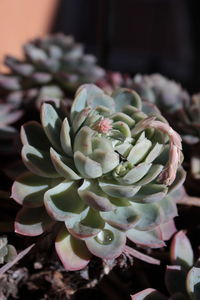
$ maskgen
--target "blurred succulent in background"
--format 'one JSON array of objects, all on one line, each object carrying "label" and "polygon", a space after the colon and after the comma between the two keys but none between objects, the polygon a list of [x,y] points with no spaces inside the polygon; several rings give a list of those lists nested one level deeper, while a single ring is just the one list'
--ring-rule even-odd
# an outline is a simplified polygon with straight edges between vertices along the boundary
[{"label": "blurred succulent in background", "polygon": [[177,122],[177,129],[180,133],[182,136],[183,140],[188,146],[190,158],[190,172],[193,178],[199,180],[200,178],[200,94],[196,94],[191,97],[191,98],[189,103],[183,104],[182,108],[176,111],[174,115],[174,122]]},{"label": "blurred succulent in background", "polygon": [[75,42],[72,36],[66,36],[63,34],[56,34],[54,35],[49,35],[43,38],[34,40],[24,45],[24,54],[25,58],[22,61],[8,55],[5,59],[5,64],[10,70],[10,74],[0,75],[0,85],[1,91],[0,95],[7,103],[11,103],[18,106],[22,105],[28,109],[30,109],[32,103],[39,106],[40,99],[45,97],[52,98],[65,98],[72,95],[80,84],[90,82],[94,82],[103,77],[105,73],[103,69],[96,65],[96,58],[92,55],[84,54],[84,46]]},{"label": "blurred succulent in background", "polygon": [[22,114],[23,114],[21,110],[17,110],[11,106],[13,105],[0,103],[0,145],[1,143],[0,150],[0,155],[7,155],[12,154],[16,152],[17,142],[18,133],[16,129],[10,125],[15,123],[21,118]]},{"label": "blurred succulent in background", "polygon": [[6,262],[12,261],[17,255],[16,249],[12,245],[8,244],[7,237],[5,236],[0,236],[0,264],[2,264]]},{"label": "blurred succulent in background", "polygon": [[152,299],[163,300],[171,299],[178,300],[200,300],[200,263],[199,259],[194,266],[193,264],[193,252],[192,247],[189,240],[183,231],[179,231],[174,237],[172,241],[170,251],[170,255],[171,261],[173,265],[167,266],[165,277],[165,283],[167,290],[170,295],[170,298],[165,296],[159,292],[154,289],[149,288],[138,293],[132,296],[132,300],[148,300]]},{"label": "blurred succulent in background", "polygon": [[56,241],[56,250],[66,269],[71,270],[83,269],[91,259],[92,254],[105,260],[114,259],[123,253],[128,254],[152,263],[160,262],[126,245],[126,238],[142,247],[157,248],[165,246],[164,240],[169,239],[175,230],[173,219],[177,214],[176,204],[173,198],[173,191],[183,182],[185,174],[180,165],[182,160],[181,147],[181,138],[168,124],[156,109],[149,114],[144,113],[150,109],[147,104],[142,102],[137,93],[128,89],[121,89],[109,96],[96,86],[91,84],[79,87],[72,105],[70,119],[62,117],[50,103],[44,103],[41,107],[41,125],[35,121],[28,122],[21,129],[21,139],[23,144],[22,155],[23,162],[29,170],[15,181],[12,188],[12,198],[23,206],[16,217],[15,226],[15,231],[20,234],[32,236],[40,235],[46,230],[52,231],[55,224],[61,226]]},{"label": "blurred succulent in background", "polygon": [[160,74],[156,74],[146,75],[137,74],[133,79],[132,88],[136,90],[139,94],[143,100],[149,101],[157,105],[163,114],[171,113],[183,107],[183,105],[188,104],[190,99],[189,95],[181,86],[181,85],[172,80],[170,80]]},{"label": "blurred succulent in background", "polygon": [[114,91],[121,87],[127,87],[131,86],[132,82],[132,80],[130,76],[126,74],[122,74],[118,72],[107,71],[104,77],[103,78],[96,81],[95,84],[105,91],[107,94],[111,95],[113,92]]},{"label": "blurred succulent in background", "polygon": [[190,101],[183,103],[181,108],[177,110],[176,109],[176,113],[174,122],[178,122],[177,126],[182,136],[185,143],[197,145],[200,141],[200,94],[196,94],[191,97]]}]

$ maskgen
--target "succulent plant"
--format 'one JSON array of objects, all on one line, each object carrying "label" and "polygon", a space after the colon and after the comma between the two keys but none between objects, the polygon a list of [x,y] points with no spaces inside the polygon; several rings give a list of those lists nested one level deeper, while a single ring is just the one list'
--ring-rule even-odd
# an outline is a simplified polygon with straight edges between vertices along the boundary
[{"label": "succulent plant", "polygon": [[146,75],[136,74],[132,79],[129,77],[116,72],[108,72],[104,78],[98,82],[99,86],[105,90],[110,92],[122,86],[132,88],[139,94],[143,101],[146,101],[156,105],[162,113],[168,120],[178,131],[188,143],[196,143],[200,140],[196,137],[199,135],[198,122],[198,104],[200,101],[200,95],[198,94],[193,96],[191,101],[189,93],[183,89],[181,85],[174,81],[167,78],[160,74],[156,74]]},{"label": "succulent plant", "polygon": [[181,85],[172,80],[170,80],[160,74],[156,74],[146,75],[137,74],[133,79],[132,86],[139,94],[143,100],[149,101],[157,105],[163,114],[170,113],[175,111],[183,107],[183,105],[188,104],[190,99],[189,95],[181,86]]},{"label": "succulent plant", "polygon": [[0,264],[3,264],[4,262],[8,262],[13,260],[17,255],[17,253],[15,247],[9,244],[8,243],[7,237],[5,236],[0,236]]},{"label": "succulent plant", "polygon": [[149,288],[138,293],[132,296],[132,300],[139,300],[152,299],[163,300],[167,299],[182,300],[200,300],[200,263],[199,259],[195,265],[193,263],[194,257],[192,247],[189,240],[183,231],[179,231],[174,237],[172,241],[170,251],[170,255],[171,261],[173,265],[167,266],[165,277],[165,282],[170,298],[167,297],[162,294],[154,289]]},{"label": "succulent plant", "polygon": [[188,145],[188,149],[190,158],[190,173],[193,179],[200,179],[200,143],[200,94],[193,95],[188,103],[183,103],[182,107],[174,112],[173,116],[177,123],[176,127],[182,137],[184,142]]},{"label": "succulent plant", "polygon": [[32,104],[40,105],[40,99],[45,97],[56,98],[65,98],[74,93],[78,86],[83,83],[94,82],[104,76],[104,70],[96,65],[96,58],[92,55],[84,54],[83,45],[76,43],[75,42],[72,36],[66,36],[63,34],[56,34],[52,35],[49,35],[43,38],[34,40],[24,45],[24,60],[19,60],[10,56],[5,57],[5,65],[11,70],[10,74],[0,75],[0,85],[1,91],[0,96],[4,98],[6,103],[8,102],[18,106],[22,105],[29,110]]},{"label": "succulent plant", "polygon": [[186,148],[189,153],[190,163],[189,176],[193,179],[200,179],[200,157],[199,153],[200,135],[200,94],[196,94],[191,97],[189,95],[181,86],[174,81],[170,80],[159,74],[145,75],[141,75],[139,74],[134,77],[132,85],[135,90],[139,93],[143,100],[147,100],[157,105],[163,114],[167,119],[171,125],[181,136],[184,142],[184,143],[188,145]]},{"label": "succulent plant", "polygon": [[175,117],[177,122],[177,126],[183,138],[184,142],[188,143],[189,144],[196,144],[200,142],[200,94],[194,94],[187,102],[183,102],[181,107],[180,108],[175,110]]},{"label": "succulent plant", "polygon": [[122,74],[119,72],[107,71],[104,77],[96,81],[95,84],[104,90],[107,94],[111,95],[113,91],[118,89],[121,87],[130,87],[132,83],[132,80],[130,76],[126,74]]},{"label": "succulent plant", "polygon": [[51,232],[56,224],[61,226],[56,241],[56,250],[66,269],[71,270],[77,270],[85,267],[91,259],[92,254],[105,260],[114,259],[124,253],[132,255],[144,260],[154,263],[159,263],[125,244],[127,238],[134,243],[143,247],[158,248],[166,245],[163,240],[169,238],[174,231],[173,219],[177,214],[176,204],[173,198],[173,192],[177,186],[181,184],[185,175],[180,165],[182,160],[181,149],[181,138],[168,124],[162,116],[153,111],[149,114],[144,113],[150,109],[133,90],[125,89],[120,89],[111,96],[106,95],[101,89],[92,84],[81,85],[77,91],[71,110],[70,119],[61,116],[50,103],[43,103],[41,107],[41,124],[35,121],[28,122],[21,128],[21,139],[23,144],[22,153],[23,162],[29,170],[15,181],[12,188],[12,198],[23,206],[17,215],[15,223],[15,231],[23,235],[36,236],[42,234],[46,230]]},{"label": "succulent plant", "polygon": [[161,111],[169,120],[172,125],[176,127],[177,131],[182,135],[183,141],[189,144],[196,144],[200,142],[200,131],[199,127],[200,121],[200,94],[196,94],[191,97],[189,95],[180,85],[174,81],[170,80],[159,74],[145,75],[141,75],[139,74],[134,77],[132,85],[135,90],[139,93],[143,100],[149,101],[157,105]]},{"label": "succulent plant", "polygon": [[23,114],[21,110],[14,109],[11,104],[6,104],[0,103],[0,141],[1,145],[0,150],[0,155],[8,155],[15,152],[16,151],[17,139],[18,132],[17,131],[14,127],[10,126],[11,124],[15,123],[21,118],[22,114]]}]

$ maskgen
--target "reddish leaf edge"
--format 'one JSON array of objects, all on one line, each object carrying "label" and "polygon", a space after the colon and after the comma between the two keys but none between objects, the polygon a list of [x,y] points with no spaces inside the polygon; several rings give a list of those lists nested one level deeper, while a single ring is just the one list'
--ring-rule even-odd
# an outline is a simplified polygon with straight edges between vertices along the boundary
[{"label": "reddish leaf edge", "polygon": [[153,258],[134,249],[128,246],[125,246],[124,251],[124,253],[132,256],[138,259],[151,264],[160,265],[160,260]]}]

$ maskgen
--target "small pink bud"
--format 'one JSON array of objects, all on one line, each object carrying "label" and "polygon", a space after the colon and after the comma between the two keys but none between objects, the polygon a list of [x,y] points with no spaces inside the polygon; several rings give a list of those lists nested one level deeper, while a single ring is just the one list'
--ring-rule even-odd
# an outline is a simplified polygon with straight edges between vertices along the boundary
[{"label": "small pink bud", "polygon": [[100,133],[108,133],[112,128],[112,121],[109,119],[107,118],[105,118],[101,120],[95,125],[94,129]]}]

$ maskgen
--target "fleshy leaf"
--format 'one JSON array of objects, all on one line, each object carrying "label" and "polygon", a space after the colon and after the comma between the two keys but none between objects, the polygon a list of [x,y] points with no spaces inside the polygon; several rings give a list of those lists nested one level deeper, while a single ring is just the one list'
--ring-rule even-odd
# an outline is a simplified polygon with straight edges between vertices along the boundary
[{"label": "fleshy leaf", "polygon": [[147,163],[150,163],[154,161],[161,153],[163,149],[163,144],[157,143],[152,147],[152,148],[146,157],[144,161]]},{"label": "fleshy leaf", "polygon": [[141,110],[142,106],[141,100],[139,96],[135,91],[127,89],[123,88],[125,89],[120,89],[120,90],[113,93],[112,97],[114,98],[115,102],[115,108],[116,112],[121,111],[122,111],[125,106],[130,105],[135,107]]},{"label": "fleshy leaf", "polygon": [[150,114],[154,114],[152,115],[159,114],[160,114],[160,111],[156,105],[150,102],[143,100],[142,103],[142,111],[147,114],[149,115]]},{"label": "fleshy leaf", "polygon": [[82,219],[77,222],[74,223],[72,227],[68,227],[69,232],[74,236],[77,238],[81,239],[85,239],[89,237],[96,236],[103,228],[105,223],[103,219],[101,217],[98,211],[93,210],[95,209],[90,208],[86,216]]},{"label": "fleshy leaf", "polygon": [[74,152],[79,151],[85,155],[88,155],[92,153],[92,136],[94,133],[94,131],[88,127],[86,126],[85,126],[80,129],[75,138],[74,145]]},{"label": "fleshy leaf", "polygon": [[103,219],[112,226],[118,228],[122,230],[127,230],[133,227],[138,221],[140,217],[139,216],[137,212],[137,211],[134,210],[134,207],[130,206],[128,207],[119,207],[112,211],[108,212],[102,212],[100,213]]},{"label": "fleshy leaf", "polygon": [[7,125],[12,124],[19,120],[22,116],[23,115],[23,111],[20,110],[12,111],[12,106],[8,105],[7,108],[8,106],[8,111],[6,112],[3,106],[3,104],[0,104],[0,109],[3,109],[4,111],[0,113],[0,125]]},{"label": "fleshy leaf", "polygon": [[162,237],[164,241],[170,240],[171,238],[177,231],[174,220],[172,219],[165,223],[160,225],[160,227],[159,225],[161,232],[162,230]]},{"label": "fleshy leaf", "polygon": [[38,149],[40,149],[44,151],[48,151],[50,147],[50,144],[43,130],[41,125],[37,122],[35,121],[31,121],[26,123],[21,127],[21,132],[20,134],[23,145],[29,145],[34,147]]},{"label": "fleshy leaf", "polygon": [[146,289],[138,293],[131,296],[131,299],[134,300],[167,300],[167,297],[164,296],[159,292],[154,289],[150,288]]},{"label": "fleshy leaf", "polygon": [[[86,84],[82,86],[87,90],[87,106],[89,106],[93,108],[98,108],[96,107],[103,106],[109,108],[112,112],[114,109],[115,105],[113,99],[109,96],[104,93],[103,90],[100,89],[96,86],[92,84]],[[78,88],[81,89],[82,87]]]},{"label": "fleshy leaf", "polygon": [[185,234],[184,231],[179,231],[174,237],[172,241],[170,251],[170,255],[171,259],[174,264],[181,265],[184,267],[191,267],[193,264],[193,251],[189,240]]},{"label": "fleshy leaf", "polygon": [[73,101],[71,109],[71,120],[73,120],[77,113],[82,111],[87,105],[86,104],[87,96],[87,92],[86,88],[83,87],[85,86],[81,86],[77,91],[75,97],[74,101]]},{"label": "fleshy leaf", "polygon": [[112,98],[109,96],[105,94],[102,94],[98,93],[92,96],[88,97],[87,101],[87,105],[90,107],[95,108],[101,107],[105,107],[109,108],[111,112],[114,112],[115,108],[115,104]]},{"label": "fleshy leaf", "polygon": [[128,125],[129,128],[133,127],[135,123],[135,121],[129,116],[128,115],[121,112],[118,112],[114,114],[110,117],[114,122],[120,123],[122,122]]},{"label": "fleshy leaf", "polygon": [[151,164],[148,164],[142,163],[137,166],[132,168],[127,174],[122,177],[116,177],[117,180],[122,184],[133,184],[135,183],[144,177],[149,170],[151,166]]},{"label": "fleshy leaf", "polygon": [[60,138],[63,151],[69,156],[72,156],[73,155],[72,152],[71,140],[70,133],[70,128],[69,123],[67,118],[65,118],[62,124],[60,135]]},{"label": "fleshy leaf", "polygon": [[128,199],[131,200],[135,202],[150,203],[158,202],[165,197],[166,193],[167,193],[168,189],[165,185],[157,184],[148,184],[141,187],[141,188],[136,195],[131,198]]},{"label": "fleshy leaf", "polygon": [[178,215],[176,203],[174,202],[173,198],[171,198],[168,194],[167,196],[163,198],[160,202],[154,204],[159,206],[160,213],[162,217],[162,224],[163,224],[171,220]]},{"label": "fleshy leaf", "polygon": [[33,147],[28,145],[24,145],[22,149],[22,158],[24,163],[29,170],[35,174],[44,177],[53,178],[60,177],[60,176],[56,171],[51,161],[50,155],[49,152],[45,152],[41,150],[39,150]]},{"label": "fleshy leaf", "polygon": [[200,268],[198,267],[194,267],[193,266],[187,275],[186,282],[187,291],[191,298],[191,299],[198,300],[200,295]]},{"label": "fleshy leaf", "polygon": [[183,184],[185,180],[186,176],[186,172],[181,166],[177,171],[175,180],[174,181],[170,187],[169,186],[169,191],[170,195],[173,195],[174,192],[181,187],[182,187]]},{"label": "fleshy leaf", "polygon": [[94,108],[101,106],[103,106],[107,107],[112,111],[114,111],[114,102],[112,98],[105,94],[104,94],[102,90],[96,86],[92,84],[85,84],[81,86],[80,86],[76,93],[76,96],[71,109],[71,118],[73,119],[76,114],[82,110],[87,106]]},{"label": "fleshy leaf", "polygon": [[22,87],[20,87],[20,82],[19,77],[15,76],[1,75],[0,76],[0,86],[1,88],[13,91],[18,90]]},{"label": "fleshy leaf", "polygon": [[110,225],[106,224],[103,230],[96,236],[85,240],[87,246],[91,253],[92,253],[96,256],[105,259],[112,259],[118,257],[123,251],[126,242],[126,238],[125,234],[117,229],[110,226]]},{"label": "fleshy leaf", "polygon": [[61,131],[62,122],[57,113],[51,104],[47,103],[43,103],[41,107],[41,121],[45,132],[49,140],[55,148],[59,151],[61,151],[60,133]]},{"label": "fleshy leaf", "polygon": [[17,256],[17,252],[14,246],[9,244],[8,243],[7,248],[8,252],[6,256],[5,255],[5,260],[6,262],[10,262],[14,260]]},{"label": "fleshy leaf", "polygon": [[109,195],[113,197],[119,198],[123,197],[128,198],[132,197],[139,191],[140,187],[141,186],[127,185],[120,185],[115,181],[114,180],[110,182],[108,181],[102,181],[100,178],[99,180],[99,185],[104,192]]},{"label": "fleshy leaf", "polygon": [[66,180],[64,181],[53,188],[48,190],[45,194],[44,197],[44,202],[46,209],[50,216],[56,220],[60,221],[64,221],[65,219],[74,217],[75,215],[80,213],[84,209],[85,205],[77,193],[78,185],[76,182],[70,182]]},{"label": "fleshy leaf", "polygon": [[138,215],[140,216],[139,222],[136,224],[135,229],[140,230],[150,230],[161,224],[162,220],[162,215],[161,215],[159,207],[155,204],[144,204],[134,203],[134,208],[138,211]]},{"label": "fleshy leaf", "polygon": [[81,198],[91,207],[97,210],[104,211],[110,211],[114,209],[115,207],[110,201],[108,197],[99,187],[97,182],[93,180],[89,181],[90,180],[84,180],[83,184],[81,186],[78,190],[78,192]]},{"label": "fleshy leaf", "polygon": [[80,128],[83,124],[83,122],[85,126],[86,124],[86,120],[88,120],[88,117],[91,111],[91,108],[90,107],[86,107],[85,109],[80,112],[78,112],[74,118],[73,118],[71,122],[72,122],[72,124],[71,128],[73,133],[75,134]]},{"label": "fleshy leaf", "polygon": [[39,61],[44,61],[48,58],[47,55],[44,50],[41,49],[29,43],[24,46],[24,51],[25,53],[31,61],[35,62],[35,63]]},{"label": "fleshy leaf", "polygon": [[60,231],[57,236],[55,245],[57,253],[64,266],[66,270],[71,271],[79,270],[84,268],[89,262],[91,258],[91,255],[86,246],[84,242],[78,239],[77,239],[70,235],[66,228],[63,227]]},{"label": "fleshy leaf", "polygon": [[77,169],[83,177],[88,178],[97,178],[101,176],[102,174],[102,169],[100,164],[95,161],[84,155],[79,151],[76,151],[74,155],[74,161]]},{"label": "fleshy leaf", "polygon": [[126,138],[123,143],[118,144],[120,145],[117,144],[114,149],[123,156],[126,157],[127,157],[128,154],[132,148],[132,144],[131,146],[129,138]]},{"label": "fleshy leaf", "polygon": [[54,166],[56,170],[60,175],[61,176],[71,181],[72,180],[78,180],[82,178],[75,172],[75,167],[73,162],[72,159],[59,155],[52,147],[50,150],[51,159]]},{"label": "fleshy leaf", "polygon": [[117,130],[121,132],[125,137],[130,138],[131,136],[131,132],[129,127],[125,122],[119,121],[117,122],[116,122],[112,124],[112,128]]},{"label": "fleshy leaf", "polygon": [[119,163],[119,156],[114,150],[110,141],[109,142],[106,138],[100,137],[102,138],[97,137],[92,140],[93,153],[90,156],[92,159],[99,163],[100,163],[102,170],[103,173],[107,173],[113,170]]},{"label": "fleshy leaf", "polygon": [[134,145],[127,158],[127,160],[133,164],[136,164],[142,161],[150,149],[152,145],[151,141],[145,138],[140,142],[135,145]]},{"label": "fleshy leaf", "polygon": [[15,226],[15,232],[20,234],[23,235],[32,236],[36,236],[41,234],[45,231],[49,229],[53,224],[52,220],[48,215],[43,207],[35,208],[31,208],[23,207],[18,213],[16,217]]},{"label": "fleshy leaf", "polygon": [[145,185],[151,182],[155,179],[156,179],[158,175],[159,175],[163,168],[163,166],[162,165],[154,164],[153,164],[146,175],[139,181],[135,184],[140,186]]},{"label": "fleshy leaf", "polygon": [[43,205],[43,197],[45,192],[51,187],[52,181],[52,180],[47,178],[43,178],[28,172],[25,173],[17,178],[12,187],[12,193],[11,197],[17,202],[22,205],[29,207],[39,207]]},{"label": "fleshy leaf", "polygon": [[151,248],[158,248],[166,246],[162,238],[162,233],[159,227],[148,231],[140,231],[133,228],[129,229],[126,234],[128,239],[129,239],[133,242],[138,245],[145,246]]}]

